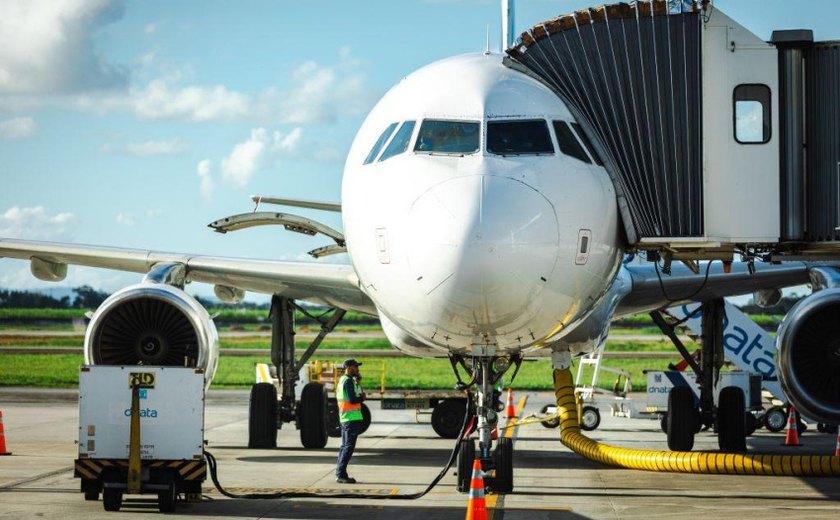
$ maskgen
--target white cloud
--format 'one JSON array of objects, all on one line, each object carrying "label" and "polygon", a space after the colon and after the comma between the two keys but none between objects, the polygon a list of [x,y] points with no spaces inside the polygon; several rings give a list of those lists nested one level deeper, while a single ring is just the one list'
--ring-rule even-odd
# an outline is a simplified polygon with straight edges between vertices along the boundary
[{"label": "white cloud", "polygon": [[276,131],[270,132],[264,128],[257,128],[252,130],[249,139],[234,146],[229,156],[222,159],[221,165],[222,175],[224,179],[238,186],[245,186],[252,179],[256,172],[280,158],[295,151],[300,141],[302,130],[299,126],[286,134]]},{"label": "white cloud", "polygon": [[5,139],[21,139],[30,137],[34,135],[37,129],[37,126],[33,118],[29,117],[16,117],[0,121],[0,138]]},{"label": "white cloud", "polygon": [[131,92],[131,104],[136,116],[142,119],[173,119],[200,122],[215,120],[234,120],[246,117],[251,109],[248,95],[226,89],[224,85],[179,87],[171,85],[169,80],[158,79],[151,81],[145,88]]},{"label": "white cloud", "polygon": [[181,140],[176,138],[168,141],[148,141],[128,143],[125,147],[125,150],[128,154],[139,157],[160,156],[165,156],[178,155],[186,151],[189,147]]},{"label": "white cloud", "polygon": [[117,223],[123,226],[127,227],[131,227],[135,225],[135,220],[131,214],[121,212],[116,215],[115,219]]},{"label": "white cloud", "polygon": [[25,207],[13,206],[0,215],[0,237],[40,240],[66,240],[70,238],[71,224],[75,218],[74,214],[68,212],[51,215],[43,206]]},{"label": "white cloud", "polygon": [[341,116],[353,116],[364,114],[374,103],[378,95],[370,86],[358,60],[353,57],[350,47],[345,46],[339,49],[339,63],[332,66],[325,66],[312,61],[304,62],[295,69],[291,78],[291,88],[286,90],[268,89],[255,97],[255,114],[269,114],[272,121],[288,124],[331,123]]},{"label": "white cloud", "polygon": [[210,200],[212,197],[214,189],[214,182],[211,175],[212,169],[212,162],[208,159],[204,159],[197,164],[197,173],[200,178],[200,193],[205,200]]},{"label": "white cloud", "polygon": [[149,217],[157,217],[162,215],[163,211],[162,209],[158,208],[151,208],[146,210],[146,216]]},{"label": "white cloud", "polygon": [[123,12],[123,2],[115,0],[57,0],[43,1],[21,0],[4,0],[2,9],[3,15],[0,24],[0,93],[18,93],[33,94],[64,93],[121,86],[125,84],[127,76],[120,68],[104,61],[93,45],[91,35],[102,27],[119,19]]}]

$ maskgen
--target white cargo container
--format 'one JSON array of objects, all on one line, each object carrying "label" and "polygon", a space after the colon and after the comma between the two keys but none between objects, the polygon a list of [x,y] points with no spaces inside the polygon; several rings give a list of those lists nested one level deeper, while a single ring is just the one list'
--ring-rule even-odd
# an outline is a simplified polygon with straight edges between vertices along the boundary
[{"label": "white cargo container", "polygon": [[202,457],[204,425],[204,372],[193,368],[140,366],[84,366],[80,371],[79,458],[128,459],[131,406],[131,382],[134,377],[147,378],[149,388],[140,389],[141,458],[160,460],[196,459]]}]

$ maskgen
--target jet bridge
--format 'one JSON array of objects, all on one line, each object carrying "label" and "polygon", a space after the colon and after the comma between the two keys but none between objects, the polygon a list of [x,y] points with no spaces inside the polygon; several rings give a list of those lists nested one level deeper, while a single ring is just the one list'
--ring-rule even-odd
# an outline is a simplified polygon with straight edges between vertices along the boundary
[{"label": "jet bridge", "polygon": [[836,99],[840,79],[840,42],[814,42],[810,30],[776,31],[771,42],[765,42],[707,1],[640,1],[584,9],[546,21],[527,30],[507,52],[506,65],[539,79],[563,99],[589,136],[615,184],[627,239],[633,249],[660,251],[675,259],[731,259],[734,252],[776,259],[818,255],[840,257],[840,104]]}]

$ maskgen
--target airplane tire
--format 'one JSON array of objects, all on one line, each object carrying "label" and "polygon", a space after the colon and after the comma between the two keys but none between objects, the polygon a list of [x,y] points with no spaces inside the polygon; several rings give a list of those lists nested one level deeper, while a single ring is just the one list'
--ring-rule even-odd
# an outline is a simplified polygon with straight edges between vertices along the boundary
[{"label": "airplane tire", "polygon": [[445,399],[437,404],[432,411],[431,422],[434,431],[442,438],[449,439],[453,439],[457,438],[461,431],[464,421],[464,416],[466,412],[466,401],[459,399]]},{"label": "airplane tire", "polygon": [[269,449],[276,448],[277,430],[277,392],[275,386],[270,383],[257,383],[252,385],[250,397],[249,412],[248,448],[255,449]]},{"label": "airplane tire", "polygon": [[697,432],[698,414],[694,404],[694,395],[690,387],[684,386],[678,386],[671,389],[668,399],[667,426],[667,440],[669,449],[673,451],[689,451],[693,449],[695,433]]},{"label": "airplane tire", "polygon": [[326,446],[328,437],[327,418],[327,392],[325,387],[319,383],[311,382],[303,386],[299,410],[298,421],[301,443],[306,449],[320,449]]},{"label": "airplane tire", "polygon": [[[551,429],[558,428],[560,424],[559,419],[555,419],[550,421],[545,421],[540,423],[543,427]],[[547,414],[552,405],[544,405],[539,412],[543,415]]]},{"label": "airplane tire", "polygon": [[496,473],[494,478],[488,480],[488,488],[497,493],[511,493],[513,490],[513,443],[511,439],[502,437],[498,443],[494,455],[495,469]]},{"label": "airplane tire", "polygon": [[734,386],[729,386],[722,389],[719,396],[719,402],[717,412],[717,423],[718,441],[721,452],[741,452],[746,451],[746,435],[745,398],[743,390]]},{"label": "airplane tire", "polygon": [[475,459],[475,442],[472,438],[460,441],[460,448],[457,461],[457,481],[456,486],[458,491],[462,493],[468,492],[470,488],[473,464]]}]

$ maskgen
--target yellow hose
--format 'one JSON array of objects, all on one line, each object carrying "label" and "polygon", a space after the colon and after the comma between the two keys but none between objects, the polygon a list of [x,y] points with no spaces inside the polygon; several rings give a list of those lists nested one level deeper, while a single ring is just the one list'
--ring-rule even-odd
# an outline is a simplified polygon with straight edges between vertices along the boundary
[{"label": "yellow hose", "polygon": [[840,476],[840,456],[739,454],[716,452],[681,452],[629,449],[604,445],[590,439],[581,434],[574,391],[574,383],[570,370],[554,369],[555,394],[560,417],[561,441],[566,447],[588,459],[607,465],[632,469],[666,472],[753,475],[798,476]]}]

